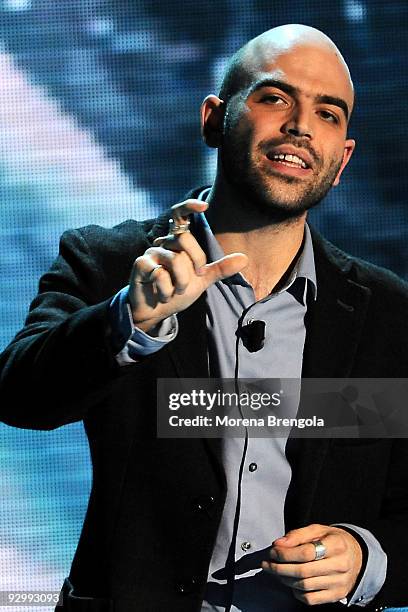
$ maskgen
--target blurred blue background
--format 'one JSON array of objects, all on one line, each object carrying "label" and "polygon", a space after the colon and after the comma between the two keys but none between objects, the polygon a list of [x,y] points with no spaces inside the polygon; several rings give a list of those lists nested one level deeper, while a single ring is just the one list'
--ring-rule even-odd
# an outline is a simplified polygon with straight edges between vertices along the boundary
[{"label": "blurred blue background", "polygon": [[[406,1],[351,0],[271,2],[267,0],[168,1],[118,0],[0,0],[0,347],[4,347],[22,324],[40,275],[56,256],[59,235],[66,228],[92,223],[109,226],[129,217],[144,218],[178,201],[191,187],[211,181],[215,162],[214,154],[201,143],[198,108],[206,93],[216,92],[228,56],[251,37],[271,27],[284,23],[300,22],[322,29],[338,44],[350,66],[357,91],[357,105],[349,133],[357,140],[357,149],[340,185],[311,216],[327,237],[346,250],[408,277],[407,134],[406,109],[408,5]],[[68,572],[85,512],[91,480],[88,448],[80,423],[52,432],[20,431],[0,424],[0,590],[17,589],[57,590]]]}]

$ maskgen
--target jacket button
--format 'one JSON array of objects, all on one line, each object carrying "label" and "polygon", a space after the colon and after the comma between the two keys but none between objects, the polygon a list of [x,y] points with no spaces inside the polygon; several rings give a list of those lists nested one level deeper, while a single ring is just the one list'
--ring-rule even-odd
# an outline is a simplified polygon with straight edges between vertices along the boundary
[{"label": "jacket button", "polygon": [[198,585],[198,583],[197,579],[193,577],[193,578],[185,580],[176,584],[176,591],[181,594],[188,594],[193,592],[197,589]]}]

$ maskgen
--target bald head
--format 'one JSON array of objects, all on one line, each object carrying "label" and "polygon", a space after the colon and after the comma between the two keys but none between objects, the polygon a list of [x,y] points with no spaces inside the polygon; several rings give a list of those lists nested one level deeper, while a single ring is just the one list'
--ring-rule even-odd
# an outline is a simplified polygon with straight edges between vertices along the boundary
[{"label": "bald head", "polygon": [[231,59],[227,67],[220,91],[220,98],[226,102],[236,94],[247,89],[252,82],[255,74],[261,72],[278,61],[279,57],[290,53],[301,48],[315,49],[323,58],[327,58],[331,64],[335,63],[344,82],[345,87],[349,92],[349,99],[352,107],[354,96],[353,85],[348,67],[339,50],[331,39],[322,32],[312,27],[299,24],[290,24],[277,27],[267,31],[251,40],[237,51]]}]

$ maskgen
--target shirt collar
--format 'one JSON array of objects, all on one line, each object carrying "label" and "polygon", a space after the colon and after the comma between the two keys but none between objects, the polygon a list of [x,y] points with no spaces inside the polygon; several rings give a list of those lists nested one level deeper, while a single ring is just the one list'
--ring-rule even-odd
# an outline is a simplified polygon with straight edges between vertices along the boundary
[{"label": "shirt collar", "polygon": [[[316,272],[312,240],[310,229],[306,222],[305,227],[304,240],[302,252],[294,269],[290,277],[285,285],[279,292],[289,290],[291,293],[295,291],[295,287],[297,279],[304,279],[302,300],[305,304],[309,290],[313,299],[316,300],[317,294],[317,287]],[[195,226],[197,230],[197,238],[201,246],[205,252],[209,261],[214,261],[224,256],[224,252],[215,237],[206,218],[204,213],[195,213]],[[237,284],[245,286],[249,285],[245,278],[239,273],[223,280],[227,284]],[[206,189],[200,193],[198,199],[204,199],[209,190]]]}]

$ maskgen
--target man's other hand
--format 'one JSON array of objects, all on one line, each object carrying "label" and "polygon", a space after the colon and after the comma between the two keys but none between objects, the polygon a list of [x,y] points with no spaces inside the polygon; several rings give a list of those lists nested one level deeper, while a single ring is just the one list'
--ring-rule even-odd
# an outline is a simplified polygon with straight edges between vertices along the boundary
[{"label": "man's other hand", "polygon": [[[188,231],[179,234],[160,237],[154,241],[154,246],[146,250],[144,254],[135,260],[130,277],[129,299],[135,325],[147,333],[164,319],[187,308],[212,284],[242,270],[247,264],[247,256],[241,253],[230,254],[214,262],[207,264],[205,254],[192,234]],[[173,218],[179,223],[187,222],[189,216],[195,212],[203,212],[209,206],[204,202],[191,199],[171,207]]]},{"label": "man's other hand", "polygon": [[[362,565],[362,552],[359,543],[349,532],[336,527],[315,524],[288,532],[285,536],[274,541],[270,553],[270,561],[262,561],[262,568],[280,579],[282,583],[291,588],[296,599],[308,605],[313,605],[336,602],[346,597],[354,587]],[[323,559],[315,561],[316,549],[312,541],[321,540],[327,550]]]}]

